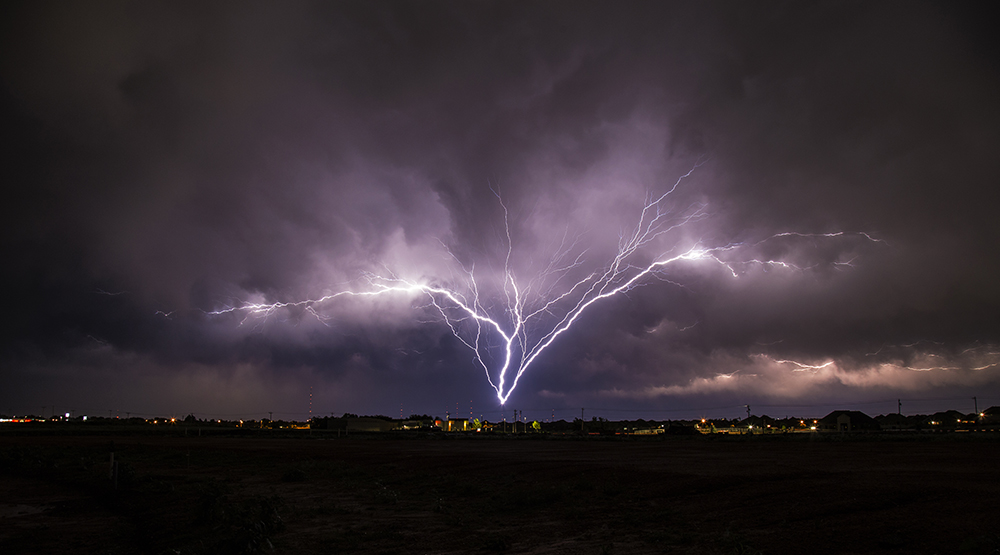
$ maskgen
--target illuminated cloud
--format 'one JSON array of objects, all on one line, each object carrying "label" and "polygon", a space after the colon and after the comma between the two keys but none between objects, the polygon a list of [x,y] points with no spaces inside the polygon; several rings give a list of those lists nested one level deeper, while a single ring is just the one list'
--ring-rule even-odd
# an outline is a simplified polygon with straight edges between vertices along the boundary
[{"label": "illuminated cloud", "polygon": [[688,224],[635,253],[635,267],[694,248],[713,249],[655,274],[643,285],[592,307],[534,362],[511,398],[519,407],[582,406],[601,400],[652,411],[664,399],[699,407],[741,398],[853,399],[895,395],[1000,398],[994,345],[1000,343],[996,193],[1000,175],[995,37],[976,9],[915,2],[903,13],[889,6],[800,5],[790,9],[662,3],[631,10],[594,4],[306,4],[227,7],[146,3],[139,6],[17,5],[9,9],[2,57],[4,162],[0,177],[14,192],[0,208],[7,305],[0,335],[0,412],[97,396],[115,405],[253,408],[262,403],[298,413],[312,386],[326,413],[350,406],[353,412],[441,412],[457,403],[500,409],[475,359],[423,297],[341,298],[316,306],[292,305],[249,320],[246,313],[207,314],[250,304],[288,303],[371,287],[371,274],[461,286],[473,265],[492,293],[502,292],[507,235],[497,191],[507,207],[514,268],[522,281],[538,274],[563,243],[584,256],[566,279],[577,280],[613,260],[644,202],[700,163],[688,186],[671,199],[672,215],[700,214]]},{"label": "illuminated cloud", "polygon": [[717,367],[737,368],[730,372],[692,378],[683,383],[668,385],[647,386],[636,390],[613,389],[601,392],[604,396],[623,399],[647,400],[661,398],[699,396],[705,397],[718,393],[736,393],[751,398],[763,398],[788,402],[821,397],[824,390],[832,386],[846,386],[850,400],[866,399],[871,393],[902,392],[909,397],[915,394],[930,394],[943,388],[966,385],[987,386],[1000,378],[1000,354],[996,353],[971,360],[945,360],[929,353],[914,353],[909,363],[900,361],[879,363],[863,366],[840,367],[834,360],[807,362],[775,359],[766,355],[751,355],[750,360],[727,357],[713,357],[711,364]]}]

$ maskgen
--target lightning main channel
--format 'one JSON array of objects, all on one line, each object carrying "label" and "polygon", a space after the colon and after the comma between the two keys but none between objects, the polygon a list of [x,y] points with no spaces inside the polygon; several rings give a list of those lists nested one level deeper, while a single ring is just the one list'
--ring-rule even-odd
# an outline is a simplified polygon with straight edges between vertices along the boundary
[{"label": "lightning main channel", "polygon": [[[677,211],[668,203],[682,184],[696,170],[696,165],[659,196],[648,195],[631,231],[620,234],[616,253],[606,266],[574,281],[569,276],[584,265],[584,251],[577,251],[575,241],[567,242],[565,236],[545,269],[528,280],[520,279],[512,264],[514,252],[507,207],[499,193],[493,191],[504,214],[505,249],[500,289],[494,297],[486,298],[482,295],[475,266],[468,268],[461,265],[459,284],[410,279],[391,272],[363,274],[368,287],[362,291],[346,290],[316,298],[291,302],[249,303],[206,312],[210,315],[244,313],[241,325],[254,318],[266,319],[281,309],[301,308],[325,324],[327,318],[316,310],[316,306],[344,297],[366,297],[396,294],[426,297],[428,307],[436,312],[457,339],[472,352],[474,364],[484,373],[500,404],[504,404],[514,392],[521,378],[549,347],[599,301],[625,293],[656,278],[662,279],[666,269],[679,264],[706,261],[723,267],[735,278],[740,275],[726,258],[746,244],[736,243],[708,247],[697,242],[685,248],[678,248],[679,242],[647,263],[635,264],[638,253],[663,237],[708,217],[705,204],[693,204]],[[753,242],[750,248],[779,237],[843,237],[847,233],[817,234],[784,232]],[[802,269],[785,261],[747,258],[738,263]],[[869,242],[883,242],[867,233],[853,233]]]}]

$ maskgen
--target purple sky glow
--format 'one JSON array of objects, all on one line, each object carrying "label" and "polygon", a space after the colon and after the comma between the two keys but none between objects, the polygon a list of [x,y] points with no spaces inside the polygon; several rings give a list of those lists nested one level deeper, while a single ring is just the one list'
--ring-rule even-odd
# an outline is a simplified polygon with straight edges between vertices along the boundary
[{"label": "purple sky glow", "polygon": [[[992,26],[974,3],[404,2],[91,3],[13,2],[4,6],[1,64],[4,203],[0,204],[4,303],[0,334],[0,414],[60,412],[236,418],[307,418],[311,389],[313,415],[429,413],[497,419],[519,408],[530,419],[603,416],[609,419],[739,417],[748,403],[755,414],[820,416],[836,408],[892,413],[901,398],[904,414],[1000,405],[1000,101],[1000,59]],[[468,313],[427,288],[449,289],[528,344],[553,330],[615,258],[656,213],[658,229],[630,251],[606,287],[613,289],[654,263],[694,250],[700,254],[659,267],[619,294],[597,300],[531,361],[502,407],[495,387],[503,359],[503,337],[490,329],[477,335]],[[532,313],[555,302],[517,329],[517,312]],[[285,305],[343,292],[355,293],[313,303]],[[644,217],[643,206],[673,190]],[[365,296],[403,283],[412,289]]]}]

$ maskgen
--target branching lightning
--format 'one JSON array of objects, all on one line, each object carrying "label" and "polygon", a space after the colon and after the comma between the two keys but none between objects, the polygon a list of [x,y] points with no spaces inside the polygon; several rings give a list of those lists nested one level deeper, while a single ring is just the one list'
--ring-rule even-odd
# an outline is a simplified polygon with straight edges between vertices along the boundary
[{"label": "branching lightning", "polygon": [[797,367],[793,371],[799,372],[806,371],[814,371],[829,367],[835,364],[833,360],[820,365],[813,365],[792,360],[774,360],[773,362],[780,364],[791,364]]},{"label": "branching lightning", "polygon": [[[733,253],[781,237],[824,238],[839,237],[846,233],[814,234],[791,232],[780,233],[749,244],[731,243],[720,246],[705,246],[699,242],[683,247],[680,238],[650,262],[639,263],[640,252],[654,248],[672,234],[708,216],[705,204],[696,204],[677,210],[668,205],[678,188],[697,168],[692,168],[659,196],[647,196],[633,228],[620,234],[616,253],[606,266],[578,279],[586,251],[564,238],[545,268],[527,281],[518,276],[511,259],[515,256],[507,208],[499,193],[494,192],[504,215],[505,252],[498,290],[492,295],[482,294],[475,266],[461,266],[460,278],[449,283],[411,279],[391,272],[364,274],[367,289],[360,291],[347,290],[312,299],[290,302],[241,304],[212,311],[207,314],[244,313],[243,323],[253,319],[265,319],[281,309],[301,308],[325,324],[328,318],[317,311],[317,306],[345,296],[360,297],[396,294],[425,297],[427,302],[424,306],[437,314],[457,339],[471,351],[474,364],[483,371],[501,404],[508,400],[524,374],[555,341],[601,300],[626,293],[655,279],[677,284],[666,277],[668,268],[703,261],[723,267],[736,279],[740,274],[734,266],[757,265],[801,270],[805,269],[788,262],[748,257],[737,262]],[[856,233],[868,241],[883,242],[865,233]]]}]

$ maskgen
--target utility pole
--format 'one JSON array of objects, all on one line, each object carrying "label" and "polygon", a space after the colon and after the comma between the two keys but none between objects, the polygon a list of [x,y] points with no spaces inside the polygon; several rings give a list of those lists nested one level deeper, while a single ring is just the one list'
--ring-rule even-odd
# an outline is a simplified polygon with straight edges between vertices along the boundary
[{"label": "utility pole", "polygon": [[973,397],[975,409],[975,413],[977,416],[978,418],[979,413],[978,408],[978,404],[977,397],[975,396]]},{"label": "utility pole", "polygon": [[747,419],[749,419],[751,414],[750,406],[748,404],[744,406],[746,407]]},{"label": "utility pole", "polygon": [[273,411],[269,411],[269,422],[272,421],[273,413]]},{"label": "utility pole", "polygon": [[897,399],[898,411],[898,415],[902,416],[901,415],[901,399]]}]

